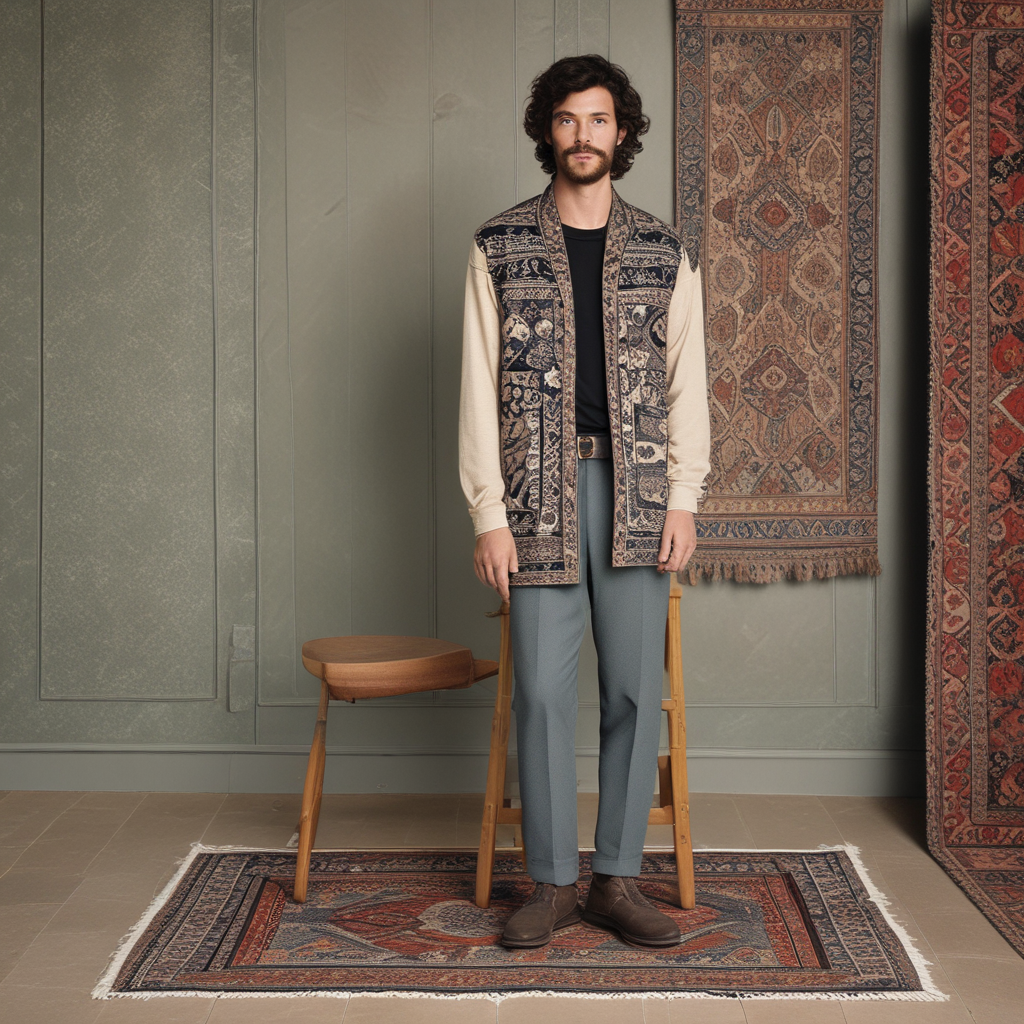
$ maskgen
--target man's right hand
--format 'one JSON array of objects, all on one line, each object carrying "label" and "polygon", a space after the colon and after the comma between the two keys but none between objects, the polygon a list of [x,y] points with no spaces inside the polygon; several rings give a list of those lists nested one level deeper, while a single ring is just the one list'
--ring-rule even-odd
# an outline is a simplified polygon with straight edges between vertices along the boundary
[{"label": "man's right hand", "polygon": [[474,569],[481,582],[495,589],[504,602],[509,600],[509,573],[518,571],[517,553],[513,536],[510,529],[506,527],[482,533],[476,539],[474,557]]}]

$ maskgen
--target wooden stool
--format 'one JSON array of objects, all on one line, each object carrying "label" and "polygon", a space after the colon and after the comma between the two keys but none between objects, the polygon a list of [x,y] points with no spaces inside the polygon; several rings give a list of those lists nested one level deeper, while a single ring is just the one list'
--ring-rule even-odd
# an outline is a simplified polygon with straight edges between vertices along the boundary
[{"label": "wooden stool", "polygon": [[305,780],[299,826],[299,842],[293,898],[300,904],[306,901],[310,858],[315,838],[321,804],[325,765],[327,712],[330,699],[353,702],[357,699],[391,696],[431,690],[465,688],[498,672],[498,665],[495,661],[474,659],[469,648],[439,639],[398,636],[348,636],[317,639],[302,644],[302,662],[308,671],[321,680],[321,695]]},{"label": "wooden stool", "polygon": [[[669,754],[658,758],[659,786],[659,806],[650,810],[649,824],[672,824],[681,908],[693,909],[695,905],[694,871],[689,817],[685,717],[680,626],[680,603],[682,587],[674,576],[671,585],[666,629],[665,664],[670,680],[670,698],[662,701],[662,710],[668,713]],[[498,677],[498,692],[492,724],[487,783],[476,878],[476,904],[482,908],[489,907],[498,824],[516,825],[517,850],[526,858],[521,836],[522,810],[511,806],[511,800],[504,797],[508,743],[511,719],[512,663],[508,602],[503,602],[500,611],[489,614],[502,617]]]}]

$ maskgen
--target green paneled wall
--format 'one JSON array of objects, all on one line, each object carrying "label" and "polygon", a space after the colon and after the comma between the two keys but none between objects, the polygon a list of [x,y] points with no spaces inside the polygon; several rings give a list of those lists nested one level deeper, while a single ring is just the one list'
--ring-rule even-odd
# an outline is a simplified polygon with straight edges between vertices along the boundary
[{"label": "green paneled wall", "polygon": [[0,72],[3,76],[2,296],[3,466],[0,674],[4,706],[0,737],[6,744],[116,744],[252,742],[253,716],[226,710],[233,626],[255,622],[253,422],[253,38],[251,5],[230,0],[164,0],[158,5],[115,0],[12,1],[0,7]]},{"label": "green paneled wall", "polygon": [[[2,450],[0,454],[0,694],[0,784],[60,785],[72,770],[105,785],[119,757],[160,756],[160,773],[140,771],[139,785],[178,778],[193,788],[276,788],[274,771],[309,742],[317,685],[297,659],[302,640],[341,632],[432,634],[469,644],[479,656],[496,656],[495,599],[471,573],[472,531],[459,488],[456,445],[463,281],[472,232],[480,222],[546,185],[519,122],[531,79],[557,56],[601,52],[630,71],[653,121],[643,153],[619,189],[630,202],[672,219],[672,0],[167,0],[145,5],[118,0],[8,0],[0,11],[0,291]],[[922,734],[926,257],[927,2],[887,4],[882,78],[881,257],[881,577],[770,585],[704,584],[684,591],[683,621],[690,732],[698,788],[843,790],[842,771],[822,783],[822,764],[846,766],[850,792],[912,790]],[[341,789],[479,789],[494,691],[491,681],[468,690],[337,707],[331,712],[329,784]],[[581,662],[581,786],[592,786],[598,714],[595,654],[588,637]]]}]

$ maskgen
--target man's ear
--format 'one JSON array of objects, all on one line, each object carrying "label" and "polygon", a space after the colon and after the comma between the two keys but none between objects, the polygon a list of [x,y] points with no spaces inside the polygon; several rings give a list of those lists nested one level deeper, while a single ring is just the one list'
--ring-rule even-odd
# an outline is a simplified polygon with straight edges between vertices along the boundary
[{"label": "man's ear", "polygon": [[627,129],[624,127],[619,129],[616,145],[620,145],[624,140],[627,134]]}]

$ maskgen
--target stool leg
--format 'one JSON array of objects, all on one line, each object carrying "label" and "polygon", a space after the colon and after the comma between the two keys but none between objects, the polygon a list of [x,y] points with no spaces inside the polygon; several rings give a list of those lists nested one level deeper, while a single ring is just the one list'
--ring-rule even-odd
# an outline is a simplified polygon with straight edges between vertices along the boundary
[{"label": "stool leg", "polygon": [[321,695],[305,780],[299,826],[299,839],[294,891],[295,902],[302,903],[306,901],[310,859],[315,838],[321,804],[325,765],[326,728],[329,697],[329,691],[326,680],[322,680]]},{"label": "stool leg", "polygon": [[501,623],[498,686],[491,731],[488,772],[476,876],[475,902],[481,909],[489,906],[492,882],[499,811],[503,804],[507,756],[511,717],[512,663],[508,602],[503,602],[500,611]]},{"label": "stool leg", "polygon": [[671,706],[668,710],[669,742],[669,766],[671,775],[674,842],[681,908],[692,910],[695,906],[695,886],[689,812],[684,690],[681,648],[680,603],[682,588],[674,578],[670,592],[669,611],[667,626],[667,648]]}]

